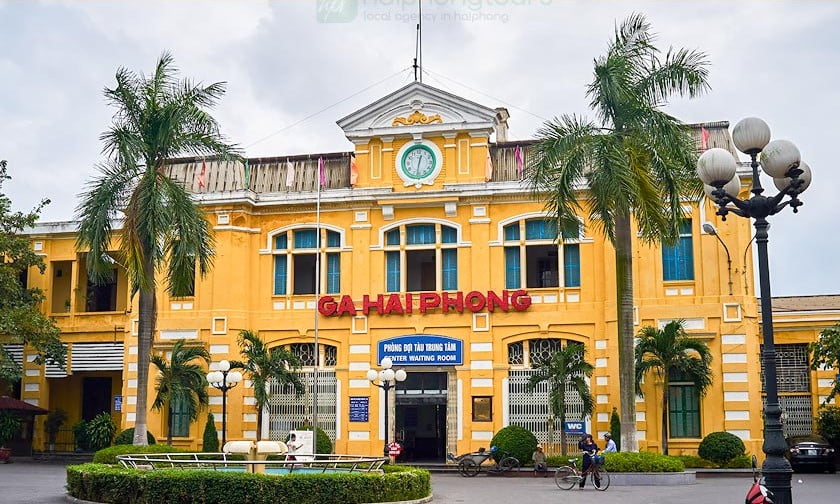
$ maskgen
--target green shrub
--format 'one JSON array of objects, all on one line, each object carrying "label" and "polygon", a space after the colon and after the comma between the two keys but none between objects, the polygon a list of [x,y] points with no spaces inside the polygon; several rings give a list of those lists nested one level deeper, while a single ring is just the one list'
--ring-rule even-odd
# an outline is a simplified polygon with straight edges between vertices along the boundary
[{"label": "green shrub", "polygon": [[14,438],[19,433],[21,426],[21,422],[20,417],[13,413],[8,411],[0,411],[0,447],[1,447]]},{"label": "green shrub", "polygon": [[533,433],[526,429],[519,426],[511,425],[500,430],[493,436],[490,444],[502,452],[505,452],[519,460],[522,466],[529,465],[532,461],[532,455],[536,448],[537,440]]},{"label": "green shrub", "polygon": [[137,454],[162,453],[172,453],[183,452],[184,450],[164,445],[135,446],[122,444],[123,445],[116,445],[99,450],[94,454],[93,463],[98,464],[117,464],[116,455]]},{"label": "green shrub", "polygon": [[109,412],[102,412],[87,423],[86,430],[87,438],[89,443],[89,447],[94,450],[99,450],[111,445],[116,431],[116,427]]},{"label": "green shrub", "polygon": [[723,466],[732,459],[745,455],[745,447],[741,439],[733,434],[723,431],[711,433],[705,437],[700,444],[698,450],[699,456],[707,460],[714,462],[720,466]]},{"label": "green shrub", "polygon": [[207,419],[203,433],[202,447],[202,451],[208,453],[217,453],[220,451],[218,434],[215,425],[214,417],[212,413],[208,413]]},{"label": "green shrub", "polygon": [[[661,454],[648,452],[621,452],[617,453],[609,453],[605,454],[605,463],[604,467],[611,472],[681,472],[685,470],[684,464],[679,458]],[[578,467],[581,467],[579,460]]]},{"label": "green shrub", "polygon": [[616,448],[619,452],[621,449],[621,429],[620,418],[617,412],[616,408],[613,408],[611,413],[610,420],[610,432],[612,439],[616,443]]},{"label": "green shrub", "polygon": [[[319,427],[317,432],[317,436],[316,443],[317,453],[322,454],[331,454],[333,449],[332,442],[327,434]],[[294,430],[312,431],[312,426],[307,424]],[[288,435],[285,441],[288,442]]]},{"label": "green shrub", "polygon": [[547,456],[547,465],[550,467],[558,467],[563,466],[570,465],[569,460],[571,458],[580,458],[580,455],[568,455],[566,456],[558,455]]},{"label": "green shrub", "polygon": [[[133,444],[134,432],[134,427],[123,430],[114,440],[114,445],[129,445]],[[156,440],[151,432],[147,431],[147,444],[150,445],[156,444]]]},{"label": "green shrub", "polygon": [[81,420],[72,426],[74,437],[75,449],[78,451],[91,451],[87,427],[87,421]]},{"label": "green shrub", "polygon": [[835,446],[840,446],[840,407],[836,406],[823,406],[819,409],[817,421],[817,432]]},{"label": "green shrub", "polygon": [[686,468],[714,468],[718,466],[713,463],[698,456],[692,455],[680,455],[675,457],[681,460]]},{"label": "green shrub", "polygon": [[144,471],[94,464],[67,466],[67,488],[70,495],[79,499],[107,503],[157,504],[164,503],[238,504],[246,502],[250,504],[356,504],[368,502],[388,502],[421,499],[431,494],[430,475],[428,471],[412,468],[390,468],[384,473],[292,474],[281,477],[259,474],[179,469]]},{"label": "green shrub", "polygon": [[747,469],[752,468],[752,461],[750,455],[743,455],[734,458],[727,462],[722,468],[737,469]]}]

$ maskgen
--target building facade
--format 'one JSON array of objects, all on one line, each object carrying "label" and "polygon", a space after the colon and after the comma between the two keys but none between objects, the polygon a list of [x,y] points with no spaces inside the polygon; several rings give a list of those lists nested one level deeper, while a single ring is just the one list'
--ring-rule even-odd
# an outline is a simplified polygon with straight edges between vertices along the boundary
[{"label": "building facade", "polygon": [[[347,152],[250,159],[245,164],[182,158],[167,168],[169,176],[184,183],[204,209],[216,235],[216,263],[208,277],[197,280],[192,297],[170,298],[161,289],[153,351],[165,353],[178,338],[207,346],[214,362],[238,359],[237,332],[253,329],[272,347],[286,347],[302,359],[307,392],[299,398],[275,387],[264,420],[264,437],[283,439],[289,430],[311,421],[316,385],[319,426],[333,438],[336,453],[381,454],[388,414],[388,440],[401,440],[408,460],[443,460],[448,452],[460,453],[487,446],[494,433],[510,423],[527,427],[544,443],[557,443],[560,427],[551,416],[545,387],[529,393],[525,386],[535,364],[564,344],[584,344],[595,371],[590,384],[597,408],[591,417],[582,417],[579,397],[568,391],[568,419],[584,421],[586,431],[601,434],[609,429],[609,415],[619,404],[614,249],[583,211],[578,228],[557,232],[521,177],[532,141],[507,142],[507,111],[485,107],[416,81],[338,121],[354,148]],[[704,434],[727,429],[742,438],[751,453],[760,453],[762,430],[759,312],[753,285],[750,223],[743,219],[719,220],[708,200],[686,201],[681,237],[675,246],[634,242],[635,327],[660,326],[681,318],[691,336],[705,340],[713,351],[714,385],[700,398],[692,383],[670,382],[670,453],[694,453]],[[43,223],[31,232],[32,244],[48,265],[45,275],[30,271],[29,284],[43,289],[49,301],[45,307],[61,328],[68,350],[67,369],[36,365],[25,348],[11,347],[25,367],[20,397],[43,408],[67,410],[71,422],[108,410],[122,429],[134,424],[137,386],[137,305],[114,250],[114,280],[105,286],[88,283],[83,252],[75,249],[75,223]],[[803,345],[840,318],[840,299],[830,297],[818,314],[806,308],[779,311],[777,341],[784,345],[780,365],[792,368],[791,389],[782,388],[788,422],[806,430],[833,374],[803,369]],[[659,451],[662,384],[649,379],[635,406],[641,449]],[[254,439],[258,427],[253,393],[247,381],[227,394],[227,439]],[[365,376],[387,356],[408,375],[387,398]],[[203,423],[178,418],[173,429],[176,445],[200,448]],[[696,125],[709,132],[709,145],[735,151],[725,122]],[[151,412],[148,429],[160,438],[166,435],[165,414]],[[221,429],[221,395],[211,388],[210,409]],[[701,226],[713,222],[728,251]],[[44,446],[43,428],[35,428],[35,447]]]}]

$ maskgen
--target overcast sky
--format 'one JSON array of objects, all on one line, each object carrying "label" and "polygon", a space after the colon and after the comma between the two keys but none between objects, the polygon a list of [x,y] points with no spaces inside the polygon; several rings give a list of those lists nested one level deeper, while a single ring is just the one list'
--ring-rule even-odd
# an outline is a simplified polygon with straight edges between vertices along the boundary
[{"label": "overcast sky", "polygon": [[[162,1],[0,1],[0,159],[7,159],[13,180],[5,185],[17,209],[29,208],[44,196],[53,200],[41,215],[45,221],[72,220],[77,197],[100,157],[99,134],[108,127],[111,114],[102,97],[102,88],[113,85],[117,67],[150,73],[162,50],[171,50],[184,75],[206,82],[227,81],[228,92],[215,112],[225,134],[251,157],[352,149],[334,121],[410,81],[415,36],[416,0]],[[830,160],[831,149],[838,145],[837,117],[840,113],[840,2],[715,1],[655,2],[512,0],[423,0],[424,82],[492,107],[509,107],[512,139],[531,138],[543,119],[564,113],[586,113],[585,86],[591,79],[593,60],[603,52],[617,22],[634,10],[647,14],[663,48],[672,45],[705,50],[711,62],[711,93],[698,99],[672,102],[668,110],[686,122],[727,120],[733,123],[752,114],[767,120],[775,137],[794,140],[813,170],[814,180],[797,215],[787,210],[772,218],[770,261],[774,296],[840,293],[838,201],[838,163]]]}]

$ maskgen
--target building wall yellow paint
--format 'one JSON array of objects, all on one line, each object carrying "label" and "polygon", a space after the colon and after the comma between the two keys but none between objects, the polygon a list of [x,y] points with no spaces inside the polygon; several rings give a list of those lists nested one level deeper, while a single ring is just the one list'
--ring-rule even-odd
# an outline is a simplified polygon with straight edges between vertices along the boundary
[{"label": "building wall yellow paint", "polygon": [[[584,343],[596,369],[590,385],[597,404],[591,420],[591,431],[599,433],[609,430],[609,414],[619,403],[614,249],[584,213],[584,235],[580,242],[580,288],[527,289],[534,302],[526,311],[503,313],[420,313],[358,317],[319,317],[319,343],[338,347],[336,375],[341,385],[339,433],[334,445],[337,453],[381,454],[379,390],[365,383],[366,366],[377,367],[376,344],[383,339],[408,334],[439,334],[464,341],[464,365],[423,368],[429,371],[448,371],[457,382],[460,436],[449,434],[448,450],[461,453],[489,445],[486,435],[504,427],[504,382],[510,374],[507,344],[534,338],[557,338]],[[458,291],[502,291],[505,286],[505,262],[501,222],[540,215],[544,210],[525,187],[515,193],[496,193],[491,185],[464,193],[446,190],[456,184],[484,184],[490,138],[465,132],[425,136],[443,153],[443,169],[433,185],[405,186],[396,171],[396,153],[409,139],[397,127],[392,135],[354,142],[359,178],[356,189],[390,187],[393,193],[381,199],[347,198],[322,201],[320,223],[342,232],[341,291],[359,302],[364,295],[386,294],[384,230],[399,224],[434,221],[459,228]],[[761,430],[758,308],[752,283],[753,268],[749,245],[752,233],[747,219],[719,220],[708,200],[684,203],[692,224],[694,280],[664,282],[660,245],[634,241],[635,329],[673,319],[686,319],[691,336],[705,340],[712,348],[714,382],[701,404],[701,436],[721,429],[740,432],[750,452],[760,454]],[[314,341],[315,295],[273,295],[274,266],[271,237],[277,230],[297,225],[315,226],[315,194],[303,202],[279,201],[269,205],[250,199],[205,204],[208,220],[216,230],[215,267],[207,277],[197,281],[194,297],[172,299],[161,289],[158,293],[158,317],[154,351],[167,351],[174,331],[191,331],[211,352],[213,361],[238,359],[237,334],[242,329],[257,331],[270,346]],[[120,429],[134,424],[136,391],[137,303],[119,302],[117,313],[79,314],[82,304],[74,295],[73,311],[62,314],[68,272],[56,279],[55,267],[72,265],[71,285],[84,285],[83,256],[76,253],[72,233],[48,232],[32,238],[43,242],[49,268],[43,277],[32,275],[32,284],[43,288],[67,342],[125,342],[125,364],[117,392],[124,397]],[[641,449],[660,450],[661,386],[651,375],[636,406]],[[227,439],[250,437],[257,428],[251,390],[242,384],[228,394]],[[70,409],[77,380],[73,375],[23,395],[45,407]],[[777,342],[813,341],[820,327],[781,322]],[[492,422],[471,422],[471,396],[492,396]],[[369,422],[348,422],[349,397],[370,397]],[[187,438],[176,439],[177,445],[200,448],[206,413],[202,412]],[[700,439],[670,439],[671,453],[695,453]],[[713,222],[731,253],[731,265],[716,238],[701,232],[703,221]],[[165,437],[165,416],[149,412],[149,429],[160,439]],[[211,389],[211,409],[221,429],[219,392]],[[151,371],[149,405],[153,398],[155,371]],[[827,378],[829,371],[814,372],[814,381]],[[45,378],[25,377],[25,383],[44,383]],[[228,215],[230,224],[217,225],[219,215]],[[121,273],[122,300],[129,290]],[[748,400],[728,400],[727,391],[739,399],[746,392]],[[738,412],[730,420],[726,411]]]}]

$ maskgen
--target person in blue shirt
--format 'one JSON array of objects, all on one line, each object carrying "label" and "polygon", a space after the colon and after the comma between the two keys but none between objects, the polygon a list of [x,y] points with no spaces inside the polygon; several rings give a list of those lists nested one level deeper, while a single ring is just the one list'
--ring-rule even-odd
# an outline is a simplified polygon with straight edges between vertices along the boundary
[{"label": "person in blue shirt", "polygon": [[604,448],[603,453],[613,453],[617,452],[617,448],[615,443],[612,439],[610,433],[604,433],[604,437],[606,445],[605,450]]}]

